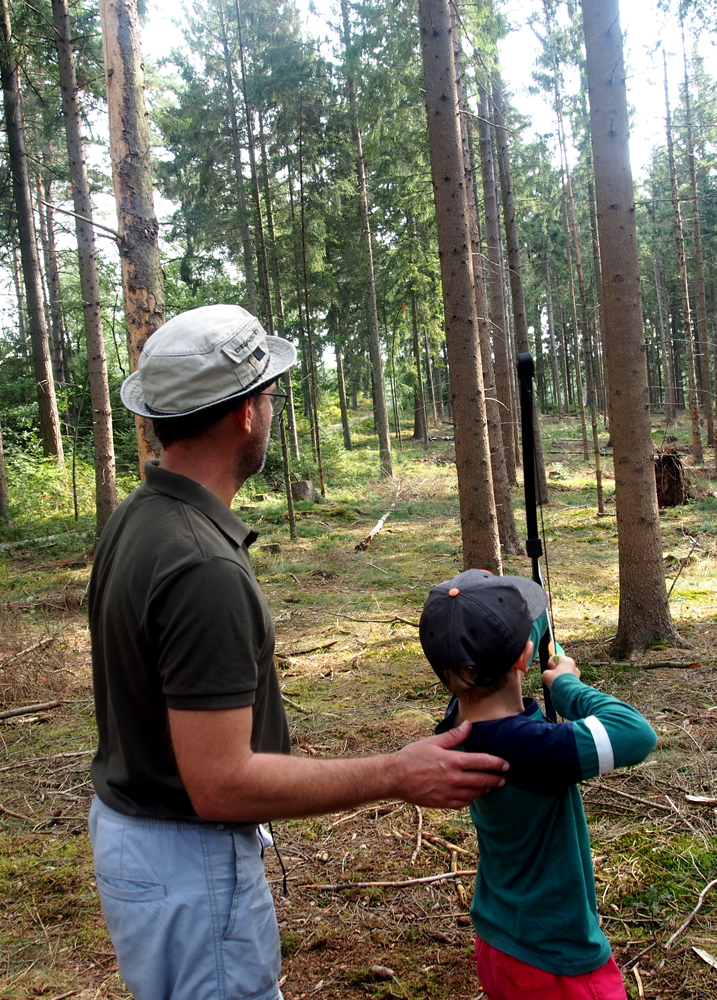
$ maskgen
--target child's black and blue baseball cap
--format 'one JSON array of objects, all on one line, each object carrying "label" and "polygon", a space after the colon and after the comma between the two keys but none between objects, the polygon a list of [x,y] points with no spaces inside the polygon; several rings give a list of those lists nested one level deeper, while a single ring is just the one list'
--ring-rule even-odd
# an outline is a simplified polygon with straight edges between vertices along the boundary
[{"label": "child's black and blue baseball cap", "polygon": [[444,682],[446,670],[469,666],[475,669],[477,686],[488,686],[494,683],[518,660],[531,634],[532,625],[548,607],[548,597],[543,588],[532,580],[521,576],[496,576],[485,570],[470,569],[453,578],[434,586],[429,594],[420,619],[419,636],[425,655],[438,677]]}]

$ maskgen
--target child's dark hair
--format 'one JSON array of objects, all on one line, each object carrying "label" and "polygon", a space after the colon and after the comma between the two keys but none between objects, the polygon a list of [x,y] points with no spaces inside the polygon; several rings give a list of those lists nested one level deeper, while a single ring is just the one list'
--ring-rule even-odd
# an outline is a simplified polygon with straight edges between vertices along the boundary
[{"label": "child's dark hair", "polygon": [[479,701],[491,694],[501,690],[506,686],[511,671],[510,667],[492,683],[488,685],[479,685],[475,683],[476,672],[474,666],[463,666],[446,670],[442,679],[445,687],[453,694],[464,698],[468,701],[475,702]]}]

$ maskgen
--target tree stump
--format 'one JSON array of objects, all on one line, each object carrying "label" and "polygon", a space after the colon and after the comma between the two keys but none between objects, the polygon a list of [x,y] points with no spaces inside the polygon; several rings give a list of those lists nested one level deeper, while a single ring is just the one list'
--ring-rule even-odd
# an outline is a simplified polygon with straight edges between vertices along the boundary
[{"label": "tree stump", "polygon": [[689,488],[684,466],[680,457],[675,451],[669,451],[655,456],[655,472],[658,504],[660,508],[685,504],[689,497]]},{"label": "tree stump", "polygon": [[317,498],[317,493],[311,480],[303,480],[291,484],[292,495],[294,500],[299,501],[315,502]]}]

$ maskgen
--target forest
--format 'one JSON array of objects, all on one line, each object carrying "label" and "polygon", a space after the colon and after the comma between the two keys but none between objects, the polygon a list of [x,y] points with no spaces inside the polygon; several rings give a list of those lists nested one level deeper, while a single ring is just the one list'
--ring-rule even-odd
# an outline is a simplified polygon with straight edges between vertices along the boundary
[{"label": "forest", "polygon": [[[630,998],[717,997],[717,765],[717,521],[717,16],[710,0],[644,0],[660,40],[648,47],[632,19],[624,54],[622,33],[598,31],[600,0],[475,0],[341,0],[303,7],[290,0],[189,0],[175,9],[154,0],[1,0],[3,105],[0,249],[0,994],[4,999],[127,998],[96,894],[87,825],[95,741],[87,599],[94,548],[113,511],[142,482],[144,463],[160,453],[149,424],[125,410],[119,392],[148,338],[171,316],[215,302],[241,305],[298,348],[299,363],[281,382],[289,403],[273,429],[265,468],[239,490],[232,509],[260,536],[251,554],[277,630],[276,663],[295,753],[315,757],[390,751],[433,732],[447,701],[418,643],[418,619],[429,588],[471,566],[530,576],[539,561],[551,596],[554,635],[592,685],[637,705],[659,734],[659,747],[643,765],[583,784],[601,916]],[[266,854],[282,939],[282,991],[287,997],[476,998],[469,905],[479,853],[468,814],[388,803],[275,826],[284,864]],[[647,157],[631,164],[627,141],[648,114],[658,122]],[[630,59],[650,63],[656,107],[645,108]],[[510,42],[519,32],[530,37],[535,62],[517,70]],[[518,355],[534,357],[534,396],[521,398]],[[151,36],[172,16],[172,45]]]}]

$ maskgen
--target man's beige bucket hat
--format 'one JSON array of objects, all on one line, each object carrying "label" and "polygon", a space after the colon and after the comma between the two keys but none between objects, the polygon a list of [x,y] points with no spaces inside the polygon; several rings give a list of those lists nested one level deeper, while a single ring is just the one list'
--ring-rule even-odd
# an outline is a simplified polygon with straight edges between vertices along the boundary
[{"label": "man's beige bucket hat", "polygon": [[268,335],[256,317],[238,305],[210,305],[184,312],[165,323],[147,341],[140,355],[138,370],[126,379],[121,388],[121,400],[129,410],[142,416],[158,419],[189,415],[231,398],[245,396],[274,381],[297,362],[296,348],[283,338]]}]

